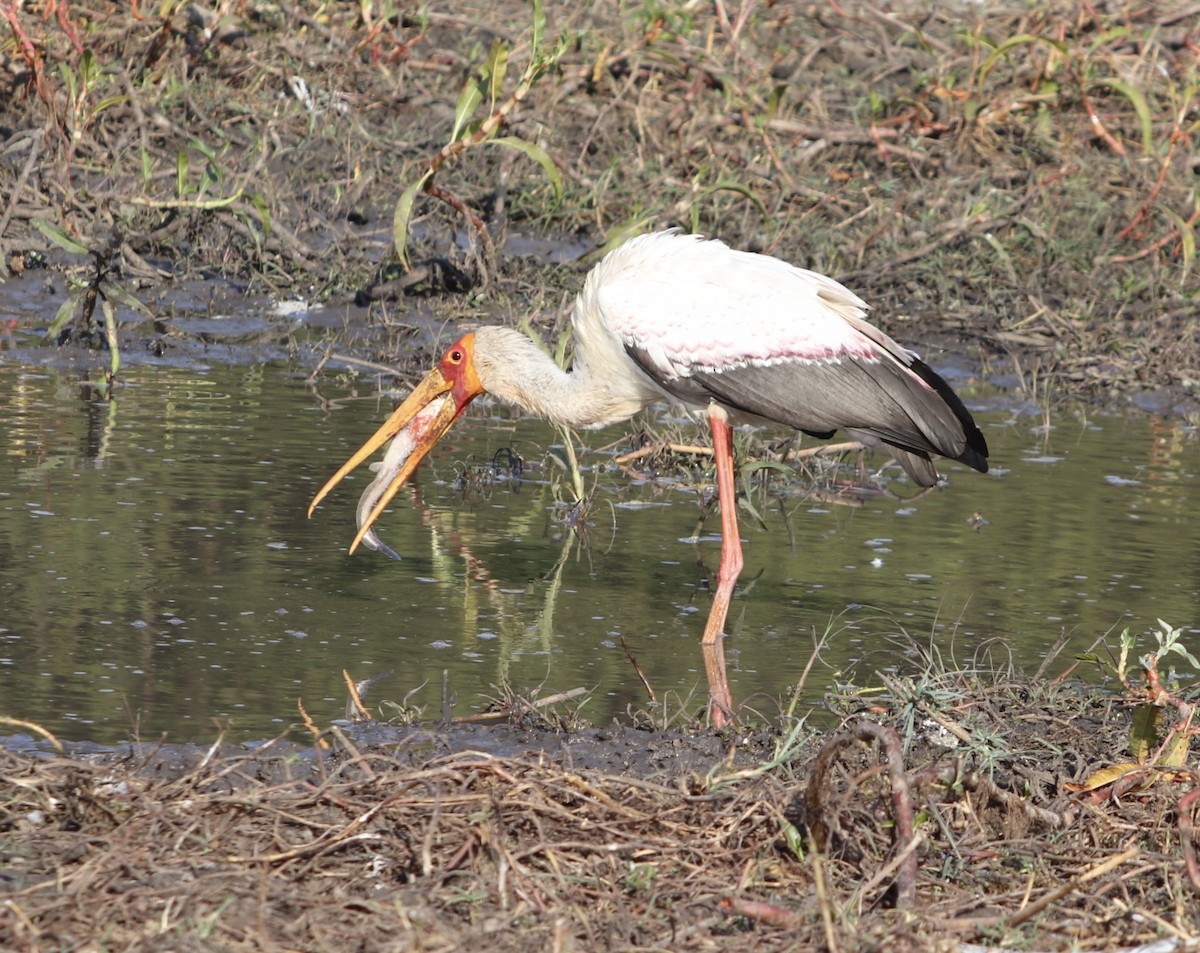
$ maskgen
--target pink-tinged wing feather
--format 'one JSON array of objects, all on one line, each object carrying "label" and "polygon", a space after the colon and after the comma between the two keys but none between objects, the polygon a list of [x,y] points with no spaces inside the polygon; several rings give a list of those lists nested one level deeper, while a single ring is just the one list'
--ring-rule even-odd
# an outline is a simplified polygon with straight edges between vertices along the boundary
[{"label": "pink-tinged wing feather", "polygon": [[830,278],[795,267],[779,259],[733,250],[721,243],[678,234],[660,233],[631,240],[611,255],[591,275],[583,293],[590,313],[626,346],[642,354],[648,371],[665,383],[701,371],[719,371],[752,364],[761,365],[784,361],[835,361],[849,357],[876,360],[888,355],[904,364],[909,354],[863,320],[868,306],[852,292]]}]

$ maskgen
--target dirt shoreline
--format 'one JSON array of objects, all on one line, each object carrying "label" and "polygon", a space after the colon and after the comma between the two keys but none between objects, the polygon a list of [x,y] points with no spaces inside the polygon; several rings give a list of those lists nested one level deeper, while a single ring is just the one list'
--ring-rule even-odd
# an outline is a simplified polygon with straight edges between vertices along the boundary
[{"label": "dirt shoreline", "polygon": [[[105,750],[76,745],[60,756],[47,743],[0,749],[0,940],[13,951],[108,946],[123,949],[459,949],[483,941],[499,950],[556,949],[954,950],[967,943],[1038,949],[1115,949],[1158,940],[1163,951],[1200,928],[1187,871],[1196,853],[1193,773],[1132,770],[1105,780],[1095,773],[1127,742],[1129,710],[1093,689],[1011,678],[930,672],[918,680],[896,680],[871,712],[846,713],[841,728],[704,732],[618,726],[568,729],[527,710],[502,727],[328,727],[315,748],[280,739],[260,745],[162,746],[146,743]],[[930,716],[908,724],[913,705]]]}]

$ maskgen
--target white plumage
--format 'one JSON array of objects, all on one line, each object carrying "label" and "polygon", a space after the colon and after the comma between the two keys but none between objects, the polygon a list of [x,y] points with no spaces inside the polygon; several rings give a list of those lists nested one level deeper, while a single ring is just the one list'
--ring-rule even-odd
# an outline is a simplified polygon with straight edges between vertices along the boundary
[{"label": "white plumage", "polygon": [[868,306],[856,295],[832,279],[772,257],[735,250],[718,241],[668,232],[638,236],[616,249],[589,274],[574,311],[574,326],[590,338],[593,324],[599,326],[595,333],[617,335],[625,345],[643,350],[655,372],[666,380],[689,376],[696,370],[722,371],[744,366],[791,360],[831,360],[853,353],[866,358],[873,354],[871,343],[852,322],[864,321]]}]

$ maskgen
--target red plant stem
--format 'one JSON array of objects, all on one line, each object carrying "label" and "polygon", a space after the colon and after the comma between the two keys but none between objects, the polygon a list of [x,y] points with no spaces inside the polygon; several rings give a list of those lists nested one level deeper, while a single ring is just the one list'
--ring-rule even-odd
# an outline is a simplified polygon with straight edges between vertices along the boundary
[{"label": "red plant stem", "polygon": [[1133,219],[1117,236],[1118,240],[1124,240],[1130,237],[1138,225],[1148,217],[1151,206],[1160,193],[1163,186],[1173,158],[1178,141],[1184,135],[1177,129],[1169,138],[1169,146],[1167,155],[1163,159],[1157,180],[1151,191]]},{"label": "red plant stem", "polygon": [[53,97],[46,81],[41,57],[35,45],[19,22],[18,15],[18,0],[12,0],[2,10],[12,29],[14,37],[21,49],[21,53],[34,77],[34,83],[39,97],[49,106],[53,106]]},{"label": "red plant stem", "polygon": [[1200,787],[1194,789],[1180,799],[1177,806],[1177,825],[1188,874],[1194,889],[1200,894],[1200,860],[1198,860],[1195,839],[1195,829],[1191,817],[1192,808],[1200,798]]},{"label": "red plant stem", "polygon": [[59,26],[69,39],[75,49],[77,54],[82,55],[84,51],[83,45],[79,39],[78,34],[70,18],[69,0],[58,0],[51,4],[56,13]]},{"label": "red plant stem", "polygon": [[[1122,256],[1113,256],[1103,260],[1107,263],[1127,263],[1147,257],[1179,237],[1179,232],[1173,228],[1165,237],[1136,253]],[[1186,220],[1185,224],[1190,227],[1200,220],[1200,207],[1193,212],[1193,214]]]}]

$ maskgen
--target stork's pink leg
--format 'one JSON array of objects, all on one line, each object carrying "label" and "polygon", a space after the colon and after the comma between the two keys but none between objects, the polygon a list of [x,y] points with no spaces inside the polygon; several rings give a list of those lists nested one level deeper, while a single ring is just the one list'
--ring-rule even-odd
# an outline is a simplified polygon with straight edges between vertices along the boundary
[{"label": "stork's pink leg", "polygon": [[736,489],[734,480],[732,434],[727,413],[714,403],[708,412],[713,441],[718,497],[721,512],[722,540],[721,554],[717,574],[717,584],[710,613],[702,639],[702,647],[711,699],[711,719],[716,728],[723,727],[732,720],[732,699],[727,680],[723,643],[725,622],[734,586],[743,566],[743,560],[736,511]]}]

